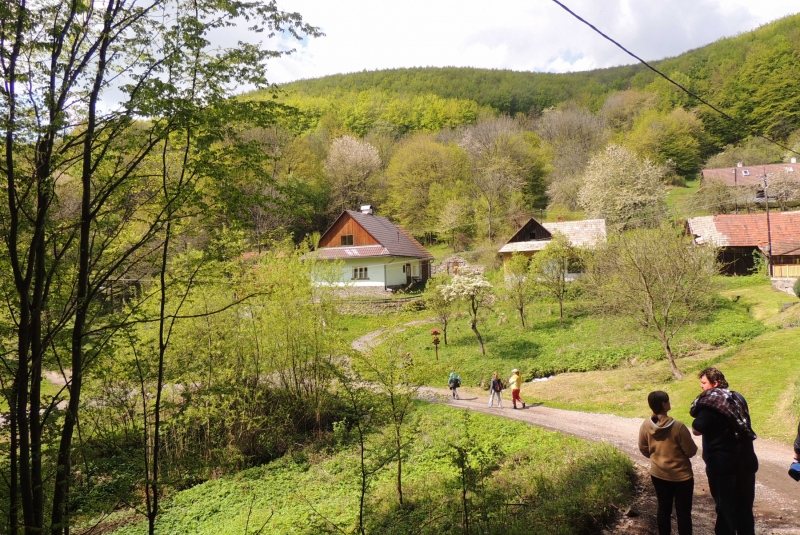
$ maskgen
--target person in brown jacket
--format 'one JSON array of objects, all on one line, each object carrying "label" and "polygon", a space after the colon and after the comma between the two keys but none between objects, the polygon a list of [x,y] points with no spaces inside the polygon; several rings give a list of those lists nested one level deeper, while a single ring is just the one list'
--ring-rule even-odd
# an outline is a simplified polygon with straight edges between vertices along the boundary
[{"label": "person in brown jacket", "polygon": [[696,454],[698,450],[689,430],[683,423],[667,416],[671,407],[668,394],[662,391],[654,391],[649,394],[648,403],[654,415],[645,420],[640,428],[638,444],[642,454],[650,460],[650,473],[658,501],[657,522],[659,535],[669,535],[671,531],[671,515],[674,501],[679,535],[692,535],[691,513],[694,482],[690,458]]}]

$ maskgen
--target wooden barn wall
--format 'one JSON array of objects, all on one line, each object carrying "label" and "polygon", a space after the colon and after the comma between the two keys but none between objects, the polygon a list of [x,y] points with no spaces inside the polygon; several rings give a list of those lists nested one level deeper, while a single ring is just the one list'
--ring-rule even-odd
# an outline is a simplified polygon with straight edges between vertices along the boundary
[{"label": "wooden barn wall", "polygon": [[339,219],[320,241],[319,247],[341,247],[341,236],[353,234],[353,246],[376,245],[380,243],[376,240],[359,225],[349,215],[345,214],[346,215]]},{"label": "wooden barn wall", "polygon": [[535,220],[531,219],[509,240],[509,243],[514,242],[522,242],[527,241],[547,239],[552,237],[551,233],[539,223]]}]

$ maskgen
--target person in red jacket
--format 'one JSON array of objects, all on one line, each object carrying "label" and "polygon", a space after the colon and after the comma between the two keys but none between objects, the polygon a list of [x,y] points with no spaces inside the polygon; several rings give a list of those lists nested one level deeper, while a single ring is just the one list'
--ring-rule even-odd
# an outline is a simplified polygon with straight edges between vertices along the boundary
[{"label": "person in red jacket", "polygon": [[642,423],[639,434],[638,446],[641,453],[650,460],[650,473],[658,501],[657,514],[658,535],[669,535],[671,531],[671,515],[674,503],[679,535],[692,535],[691,515],[694,481],[690,458],[697,453],[698,449],[689,430],[683,423],[668,416],[671,406],[668,394],[662,390],[649,393],[648,402],[653,414]]}]

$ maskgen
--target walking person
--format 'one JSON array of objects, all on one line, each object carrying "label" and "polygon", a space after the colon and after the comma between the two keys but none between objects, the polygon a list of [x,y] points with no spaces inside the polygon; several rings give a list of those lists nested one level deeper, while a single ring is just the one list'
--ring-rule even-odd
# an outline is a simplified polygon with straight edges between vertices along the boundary
[{"label": "walking person", "polygon": [[499,378],[496,370],[492,375],[489,388],[490,388],[490,397],[488,406],[492,408],[495,396],[497,400],[497,404],[498,408],[502,408],[501,390],[502,391],[504,387],[502,382]]},{"label": "walking person", "polygon": [[755,475],[758,469],[758,462],[753,446],[756,435],[753,431],[747,402],[741,394],[731,390],[722,372],[715,368],[705,368],[699,375],[702,391],[692,404],[690,413],[695,419],[692,424],[693,434],[702,435],[703,458],[705,462],[710,491],[715,502],[717,515],[715,530],[715,535],[755,535],[753,505],[755,494]]},{"label": "walking person", "polygon": [[658,502],[657,515],[658,535],[671,535],[671,516],[674,502],[679,535],[692,535],[691,513],[694,483],[692,466],[690,460],[697,452],[698,448],[685,424],[668,416],[671,406],[668,394],[662,391],[653,391],[648,396],[648,404],[653,414],[642,423],[639,433],[638,446],[641,453],[650,460],[649,472],[654,486]]},{"label": "walking person", "polygon": [[448,384],[452,392],[452,397],[457,400],[459,399],[458,389],[461,385],[461,379],[459,375],[452,370],[449,375]]},{"label": "walking person", "polygon": [[514,409],[517,409],[517,401],[521,402],[523,410],[526,406],[526,403],[521,399],[520,394],[521,385],[522,381],[518,369],[513,369],[512,374],[508,381],[510,387],[512,391],[512,404]]}]

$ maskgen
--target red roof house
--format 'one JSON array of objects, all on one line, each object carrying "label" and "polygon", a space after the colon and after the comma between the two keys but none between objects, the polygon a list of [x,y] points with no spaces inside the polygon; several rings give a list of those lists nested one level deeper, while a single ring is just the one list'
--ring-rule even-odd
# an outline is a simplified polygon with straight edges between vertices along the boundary
[{"label": "red roof house", "polygon": [[800,277],[800,211],[770,213],[768,222],[766,214],[750,214],[706,216],[691,218],[687,221],[688,230],[695,238],[695,242],[700,245],[710,243],[720,248],[720,258],[724,265],[724,272],[731,274],[747,274],[754,266],[753,254],[757,251],[765,257],[769,257],[771,252],[772,275],[776,277]]}]

